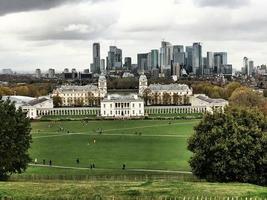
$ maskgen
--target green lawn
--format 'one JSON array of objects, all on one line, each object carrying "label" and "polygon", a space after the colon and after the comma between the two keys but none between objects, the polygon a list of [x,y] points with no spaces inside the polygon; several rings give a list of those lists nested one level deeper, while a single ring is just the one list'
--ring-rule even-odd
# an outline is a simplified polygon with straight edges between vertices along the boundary
[{"label": "green lawn", "polygon": [[267,197],[267,192],[265,187],[263,187],[247,184],[240,184],[234,183],[224,184],[200,182],[191,182],[169,181],[93,181],[88,182],[76,181],[52,181],[30,182],[14,182],[0,183],[0,196],[12,197],[14,199],[92,199],[101,199],[95,197],[102,197],[102,199],[114,199],[118,200],[133,199],[178,199],[183,200],[185,196],[187,199],[193,199],[224,200],[229,199],[242,200],[253,198],[253,200],[259,200],[259,198],[263,199]]},{"label": "green lawn", "polygon": [[[97,169],[116,170],[121,169],[122,164],[126,164],[127,169],[154,169],[169,170],[190,171],[188,160],[190,156],[190,152],[186,148],[188,138],[193,132],[193,128],[198,122],[198,120],[129,120],[119,121],[68,121],[46,122],[32,122],[32,129],[33,143],[30,152],[32,159],[37,158],[40,164],[45,159],[47,164],[50,159],[54,165],[77,167],[87,167],[93,162]],[[34,169],[30,168],[31,173],[37,173],[44,168]],[[78,157],[81,164],[75,164]],[[49,170],[52,174],[56,170]],[[100,129],[103,132],[100,134]]]}]

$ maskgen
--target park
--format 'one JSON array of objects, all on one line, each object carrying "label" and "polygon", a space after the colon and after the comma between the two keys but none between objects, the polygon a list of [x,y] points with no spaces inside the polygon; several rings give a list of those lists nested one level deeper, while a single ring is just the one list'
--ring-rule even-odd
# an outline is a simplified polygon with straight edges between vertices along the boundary
[{"label": "park", "polygon": [[[12,175],[10,183],[0,183],[0,195],[11,196],[15,199],[92,199],[137,199],[162,199],[177,198],[202,199],[206,198],[219,199],[235,198],[244,199],[251,197],[258,199],[266,197],[266,188],[250,184],[234,183],[211,183],[198,179],[192,175],[188,161],[192,153],[187,150],[187,141],[194,131],[194,127],[201,121],[197,119],[161,120],[89,120],[73,118],[72,120],[57,120],[31,121],[32,144],[29,152],[32,161],[25,173]],[[94,164],[94,168],[90,167]]]}]

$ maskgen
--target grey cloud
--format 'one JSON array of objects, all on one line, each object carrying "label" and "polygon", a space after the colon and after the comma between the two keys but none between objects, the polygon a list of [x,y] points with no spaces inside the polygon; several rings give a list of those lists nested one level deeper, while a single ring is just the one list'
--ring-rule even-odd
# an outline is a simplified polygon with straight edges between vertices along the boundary
[{"label": "grey cloud", "polygon": [[89,2],[93,2],[102,1],[104,0],[0,0],[0,16],[3,15],[5,15],[11,13],[22,12],[34,10],[44,10],[60,6],[61,5],[69,3]]},{"label": "grey cloud", "polygon": [[250,0],[193,0],[193,2],[197,5],[201,7],[220,7],[237,8],[246,5],[250,3]]}]

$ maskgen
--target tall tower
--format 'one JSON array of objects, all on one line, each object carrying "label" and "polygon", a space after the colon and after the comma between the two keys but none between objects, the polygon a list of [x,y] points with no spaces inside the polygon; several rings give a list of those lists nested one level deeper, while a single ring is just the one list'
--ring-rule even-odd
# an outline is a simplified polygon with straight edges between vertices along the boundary
[{"label": "tall tower", "polygon": [[148,87],[147,82],[147,77],[145,75],[141,75],[139,79],[139,95],[142,96],[145,89]]},{"label": "tall tower", "polygon": [[107,81],[105,76],[104,75],[100,75],[99,77],[98,84],[99,93],[101,98],[104,98],[106,96],[107,92]]},{"label": "tall tower", "polygon": [[93,46],[93,69],[91,69],[91,72],[94,73],[100,73],[100,44],[98,43],[94,43]]}]

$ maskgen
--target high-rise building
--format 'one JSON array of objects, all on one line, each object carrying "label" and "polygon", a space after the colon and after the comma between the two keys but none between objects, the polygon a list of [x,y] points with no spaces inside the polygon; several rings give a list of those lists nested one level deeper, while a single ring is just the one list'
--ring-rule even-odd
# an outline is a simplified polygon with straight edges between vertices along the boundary
[{"label": "high-rise building", "polygon": [[161,69],[170,69],[171,65],[171,61],[173,60],[173,48],[171,44],[171,43],[163,41],[162,40],[160,51],[160,65]]},{"label": "high-rise building", "polygon": [[52,78],[50,79],[55,78],[55,69],[50,68],[48,71],[48,78]]},{"label": "high-rise building", "polygon": [[117,48],[116,46],[110,46],[110,49],[108,53],[107,62],[107,70],[112,70],[122,68],[122,50]]},{"label": "high-rise building", "polygon": [[244,57],[243,60],[243,66],[244,74],[247,75],[249,74],[249,68],[248,70],[249,66],[249,59],[246,57]]},{"label": "high-rise building", "polygon": [[189,73],[193,72],[193,68],[192,70],[193,64],[192,65],[193,55],[193,47],[191,46],[187,46],[186,49],[186,55],[185,53],[186,59],[186,69],[187,73]]},{"label": "high-rise building", "polygon": [[201,43],[194,43],[193,45],[192,60],[193,74],[196,75],[203,75],[202,57],[202,47]]},{"label": "high-rise building", "polygon": [[214,69],[214,53],[212,52],[207,52],[207,63],[206,67],[210,69],[212,72]]},{"label": "high-rise building", "polygon": [[94,43],[93,46],[93,64],[91,70],[92,73],[100,73],[100,44],[98,43]]},{"label": "high-rise building", "polygon": [[159,51],[157,49],[153,49],[152,51],[151,49],[151,68],[154,69],[159,67]]},{"label": "high-rise building", "polygon": [[106,70],[105,65],[105,59],[101,59],[100,62],[100,71],[101,73],[105,71]]},{"label": "high-rise building", "polygon": [[214,55],[214,73],[218,73],[217,74],[221,73],[222,69],[221,71],[222,66],[227,65],[228,63],[227,52],[215,52]]},{"label": "high-rise building", "polygon": [[249,62],[248,73],[249,76],[252,76],[254,68],[254,61],[250,60]]},{"label": "high-rise building", "polygon": [[172,75],[176,76],[179,80],[181,72],[181,68],[179,64],[180,63],[174,63],[172,66],[172,70],[171,71]]},{"label": "high-rise building", "polygon": [[140,53],[142,54],[137,54],[137,61],[138,69],[142,71],[147,70],[147,64],[148,54],[146,53]]},{"label": "high-rise building", "polygon": [[41,69],[36,69],[35,72],[35,77],[38,79],[42,78],[41,77]]},{"label": "high-rise building", "polygon": [[185,57],[184,46],[180,45],[174,45],[173,48],[173,63],[175,64],[179,64],[180,66],[184,66],[185,64]]},{"label": "high-rise building", "polygon": [[125,57],[124,60],[124,66],[127,70],[131,70],[132,62],[132,61],[131,57]]}]

